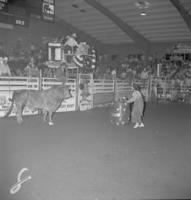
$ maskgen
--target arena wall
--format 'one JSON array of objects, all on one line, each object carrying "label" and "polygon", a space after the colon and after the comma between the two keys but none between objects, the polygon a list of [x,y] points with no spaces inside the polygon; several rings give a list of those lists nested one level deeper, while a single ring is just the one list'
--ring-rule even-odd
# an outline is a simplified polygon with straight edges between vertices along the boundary
[{"label": "arena wall", "polygon": [[99,94],[94,94],[93,97],[93,106],[96,107],[104,105],[111,104],[114,100],[114,93],[105,93],[107,94],[101,93],[97,93]]},{"label": "arena wall", "polygon": [[[119,98],[124,97],[130,98],[132,90],[132,85],[124,81],[112,79],[106,80],[102,79],[90,80],[85,87],[85,89],[80,89],[79,85],[80,81],[78,83],[77,79],[68,79],[65,84],[69,86],[71,90],[73,97],[64,101],[61,106],[58,110],[58,112],[64,112],[80,110],[81,111],[88,110],[100,106],[104,106],[112,104],[114,101],[118,101]],[[53,78],[47,78],[11,77],[0,77],[0,117],[3,117],[10,106],[11,103],[8,98],[12,98],[13,91],[25,89],[30,90],[43,90],[48,88],[54,85],[58,85],[62,84],[62,83]],[[134,84],[139,84],[146,101],[157,101],[162,100],[164,101],[175,102],[179,101],[187,103],[191,103],[191,85],[182,85],[177,88],[173,86],[168,80],[161,82],[157,78],[144,82],[138,81]],[[33,112],[26,108],[25,109],[23,114],[26,115],[38,114],[38,112]],[[13,109],[11,116],[15,116],[15,110]],[[93,76],[89,76],[90,78]]]}]

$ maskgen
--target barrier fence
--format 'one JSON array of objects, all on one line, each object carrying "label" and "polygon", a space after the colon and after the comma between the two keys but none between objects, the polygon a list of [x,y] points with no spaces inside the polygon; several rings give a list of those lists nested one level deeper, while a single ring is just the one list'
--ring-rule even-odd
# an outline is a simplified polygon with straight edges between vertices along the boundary
[{"label": "barrier fence", "polygon": [[113,80],[112,80],[97,79],[93,80],[92,90],[93,94],[93,106],[96,107],[102,105],[111,103],[114,99],[115,89],[115,84]]},{"label": "barrier fence", "polygon": [[183,101],[187,103],[191,103],[191,85],[187,85],[183,83],[179,83],[175,82],[172,80],[164,79],[155,77],[150,80],[149,88],[150,86],[150,91],[149,96],[151,100],[156,101],[154,100],[158,101],[169,102],[167,101],[174,102]]},{"label": "barrier fence", "polygon": [[[81,110],[81,111],[91,109],[95,107],[111,104],[114,100],[115,101],[121,97],[125,96],[128,98],[130,97],[132,90],[132,85],[125,81],[114,79],[93,79],[92,74],[79,74],[79,77],[76,79],[68,79],[65,84],[69,86],[73,97],[64,101],[60,107],[57,112],[63,112]],[[11,102],[9,100],[12,96],[14,90],[20,90],[24,89],[31,90],[44,90],[49,88],[54,85],[61,85],[62,83],[53,78],[25,77],[0,77],[0,117],[4,116],[4,115],[10,106]],[[142,81],[136,81],[133,83],[139,84],[145,97],[146,101],[157,101],[161,100],[166,101],[174,101],[182,99],[187,103],[191,103],[191,86],[186,85],[176,86],[172,84],[169,80],[162,81],[157,78],[153,77],[149,79]],[[38,112],[32,112],[26,108],[25,108],[22,114],[27,115],[38,114]],[[86,88],[80,89],[79,85],[83,82]],[[16,115],[15,114],[15,110],[13,108],[12,116]]]},{"label": "barrier fence", "polygon": [[[0,80],[0,117],[4,116],[6,112],[9,108],[11,105],[11,101],[10,103],[9,98],[12,98],[13,92],[13,91],[18,90],[26,89],[30,90],[38,90],[40,89],[39,84],[40,83],[39,78],[35,78],[19,77],[1,77]],[[29,115],[38,114],[38,112],[33,112],[27,108],[25,107],[23,111],[24,116],[25,115]],[[11,112],[10,116],[14,116],[15,114],[15,109],[13,109],[12,114]]]}]

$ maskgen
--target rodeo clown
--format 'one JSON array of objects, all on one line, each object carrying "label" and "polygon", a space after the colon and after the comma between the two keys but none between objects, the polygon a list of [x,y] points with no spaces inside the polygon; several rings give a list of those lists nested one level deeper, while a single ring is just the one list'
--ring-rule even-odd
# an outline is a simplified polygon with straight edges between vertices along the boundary
[{"label": "rodeo clown", "polygon": [[133,91],[132,96],[128,101],[127,99],[126,103],[133,103],[133,106],[131,114],[131,122],[135,124],[133,128],[144,127],[144,124],[142,120],[143,120],[144,103],[144,98],[141,92],[141,90],[140,86],[136,85],[133,85]]}]

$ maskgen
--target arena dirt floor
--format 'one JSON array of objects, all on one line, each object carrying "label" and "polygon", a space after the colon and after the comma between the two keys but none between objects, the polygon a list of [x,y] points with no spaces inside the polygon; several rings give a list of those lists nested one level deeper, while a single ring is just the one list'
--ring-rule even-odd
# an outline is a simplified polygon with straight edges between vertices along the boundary
[{"label": "arena dirt floor", "polygon": [[[24,122],[21,126],[17,125],[15,118],[4,119],[0,119],[0,190],[1,200],[113,200],[144,199],[191,198],[191,105],[180,103],[168,104],[148,105],[145,114],[145,128],[133,129],[132,125],[127,125],[120,127],[116,127],[111,124],[109,118],[109,108],[97,108],[93,110],[80,112],[59,113],[54,116],[55,125],[51,127],[42,121],[42,116],[32,116],[24,117]],[[20,170],[25,167],[30,170],[24,174],[30,174],[33,178],[23,184],[18,192],[14,194],[9,193],[12,185],[16,183],[17,176]]]}]

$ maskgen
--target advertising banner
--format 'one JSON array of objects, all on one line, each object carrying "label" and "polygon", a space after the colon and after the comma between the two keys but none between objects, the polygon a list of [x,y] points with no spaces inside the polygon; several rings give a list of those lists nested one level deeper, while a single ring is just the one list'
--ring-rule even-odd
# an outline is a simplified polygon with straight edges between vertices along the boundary
[{"label": "advertising banner", "polygon": [[42,19],[49,21],[52,21],[50,22],[54,21],[55,15],[55,0],[43,0],[42,3]]},{"label": "advertising banner", "polygon": [[60,107],[57,111],[58,112],[62,112],[75,111],[76,109],[76,88],[74,86],[70,86],[71,90],[71,93],[72,97],[63,101]]}]

